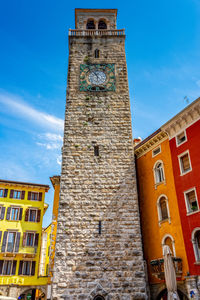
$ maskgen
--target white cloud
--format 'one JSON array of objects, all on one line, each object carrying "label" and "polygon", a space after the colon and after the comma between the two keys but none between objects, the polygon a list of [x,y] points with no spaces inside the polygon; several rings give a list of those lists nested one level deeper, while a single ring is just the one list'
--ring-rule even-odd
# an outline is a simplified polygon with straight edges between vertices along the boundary
[{"label": "white cloud", "polygon": [[1,91],[0,94],[0,104],[9,109],[6,111],[10,114],[14,114],[16,116],[15,117],[27,119],[40,125],[49,128],[51,128],[57,131],[63,131],[64,123],[65,122],[61,119],[47,113],[37,110],[26,103],[25,103],[21,97],[11,94],[6,93]]},{"label": "white cloud", "polygon": [[196,82],[197,86],[200,87],[200,80],[199,80],[197,81]]},{"label": "white cloud", "polygon": [[60,154],[57,158],[57,164],[60,165],[61,165],[62,160],[62,156]]}]

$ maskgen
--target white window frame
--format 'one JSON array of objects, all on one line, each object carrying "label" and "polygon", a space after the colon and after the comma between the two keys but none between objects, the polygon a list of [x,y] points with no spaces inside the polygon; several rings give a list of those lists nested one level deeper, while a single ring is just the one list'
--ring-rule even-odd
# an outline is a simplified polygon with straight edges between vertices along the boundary
[{"label": "white window frame", "polygon": [[[158,218],[159,226],[161,226],[161,223],[168,221],[170,225],[171,221],[171,220],[169,208],[168,198],[165,194],[161,194],[157,200],[157,206]],[[167,209],[168,214],[168,218],[163,220],[162,218],[162,214],[160,204],[160,199],[164,197],[165,198]]]},{"label": "white window frame", "polygon": [[[2,275],[0,275],[1,276],[13,276],[15,275],[11,275],[13,267],[13,264],[14,260],[13,259],[11,260],[12,259],[8,260],[3,260],[2,273]],[[10,262],[11,261],[11,263],[10,274],[3,274],[4,270],[4,266],[5,262]]]},{"label": "white window frame", "polygon": [[196,243],[196,239],[195,238],[196,232],[200,231],[200,227],[198,227],[194,229],[192,233],[192,237],[191,241],[193,246],[194,254],[196,263],[200,264],[200,248],[198,251],[197,247],[198,247]]},{"label": "white window frame", "polygon": [[3,188],[0,188],[0,192],[2,189],[3,193],[3,196],[1,196],[1,195],[0,193],[0,198],[6,198],[4,197],[5,191],[7,189]]},{"label": "white window frame", "polygon": [[[186,207],[187,215],[189,215],[199,212],[199,204],[196,191],[196,187],[192,187],[194,188],[190,188],[189,190],[185,191],[184,192],[185,203]],[[197,203],[197,210],[193,211],[191,211],[188,203],[187,197],[187,193],[192,192],[190,191],[194,191],[195,193],[195,195]]]},{"label": "white window frame", "polygon": [[[6,231],[8,232],[7,237],[6,243],[5,252],[13,253],[15,248],[17,233],[17,231],[13,230],[8,230],[10,231]],[[8,241],[10,232],[11,233],[15,233],[15,237],[13,247],[13,251],[12,252],[8,251],[7,247],[8,249]]]},{"label": "white window frame", "polygon": [[[38,209],[36,208],[31,208],[33,207],[29,208],[28,222],[38,223],[37,222]],[[30,218],[30,211],[34,211],[32,210],[36,211],[36,220],[35,221],[31,221]]]},{"label": "white window frame", "polygon": [[170,238],[172,241],[172,247],[173,251],[172,256],[176,257],[175,242],[174,238],[169,234],[165,234],[162,239],[162,250],[165,250],[163,249],[166,244],[165,243],[166,238]]},{"label": "white window frame", "polygon": [[[22,274],[20,276],[34,276],[32,275],[31,275],[32,269],[32,262],[34,261],[28,260],[23,260],[22,270]],[[25,262],[30,262],[30,274],[29,275],[25,274],[24,273],[24,267],[25,263],[24,265]]]},{"label": "white window frame", "polygon": [[[190,157],[189,150],[186,150],[186,151],[178,155],[179,166],[180,170],[180,175],[182,176],[192,171],[192,166]],[[183,172],[182,168],[181,157],[182,157],[186,154],[188,154],[189,161],[190,165],[190,169],[187,171]]]},{"label": "white window frame", "polygon": [[[159,185],[166,182],[165,179],[165,177],[164,164],[162,160],[157,160],[154,165],[153,168],[154,180],[155,186]],[[163,176],[164,177],[162,181],[158,182],[157,183],[156,176],[156,168],[157,164],[158,164],[161,163],[162,164]]]},{"label": "white window frame", "polygon": [[[160,154],[161,152],[161,145],[159,145],[159,146],[153,149],[152,152],[152,157],[154,157]],[[156,154],[154,154],[154,151],[158,149],[159,147],[160,151]]]},{"label": "white window frame", "polygon": [[[35,247],[34,244],[35,246],[35,242],[36,232],[34,231],[28,231],[24,232],[26,233],[26,238],[25,247]],[[32,246],[28,245],[27,244],[27,240],[28,234],[34,234],[33,243],[33,245]]]},{"label": "white window frame", "polygon": [[[20,190],[13,190],[13,199],[19,199],[17,200],[21,199],[22,193],[22,191]],[[14,197],[15,192],[20,193],[20,197],[16,197],[18,198]]]},{"label": "white window frame", "polygon": [[32,197],[32,194],[37,194],[37,200],[33,199],[30,199],[30,201],[39,201],[39,192],[30,191]]},{"label": "white window frame", "polygon": [[[22,207],[15,206],[11,206],[10,214],[10,218],[9,221],[19,221],[20,212],[20,208]],[[12,213],[12,209],[18,209],[18,213],[17,220],[13,220],[11,219]]]},{"label": "white window frame", "polygon": [[[176,140],[176,147],[178,147],[186,142],[187,142],[187,137],[186,130],[183,130],[181,131],[177,134],[175,138]],[[182,134],[183,132],[186,138],[185,141],[184,141],[180,143],[178,143],[178,137],[181,133]]]}]

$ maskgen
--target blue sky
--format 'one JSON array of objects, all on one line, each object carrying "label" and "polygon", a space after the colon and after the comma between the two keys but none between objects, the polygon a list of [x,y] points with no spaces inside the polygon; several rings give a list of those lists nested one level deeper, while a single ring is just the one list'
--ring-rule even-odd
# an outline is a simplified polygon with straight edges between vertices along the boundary
[{"label": "blue sky", "polygon": [[[126,29],[126,50],[134,137],[140,137],[145,138],[187,105],[183,97],[187,96],[190,102],[200,96],[200,0],[171,0],[165,1],[155,0],[109,1],[102,0],[99,5],[95,1],[39,0],[0,0],[0,7],[0,145],[0,163],[1,169],[0,178],[5,179],[50,184],[49,176],[60,174],[61,152],[65,103],[68,51],[68,28],[74,28],[74,8],[118,8],[118,16],[117,27]],[[44,227],[51,222],[51,211],[53,200],[53,187],[45,198],[50,207],[44,218]]]}]

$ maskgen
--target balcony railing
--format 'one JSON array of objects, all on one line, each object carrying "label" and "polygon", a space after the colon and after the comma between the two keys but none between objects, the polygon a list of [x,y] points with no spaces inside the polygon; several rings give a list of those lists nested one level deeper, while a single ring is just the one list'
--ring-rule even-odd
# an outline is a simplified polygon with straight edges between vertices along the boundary
[{"label": "balcony railing", "polygon": [[[164,259],[162,258],[154,260],[153,259],[150,263],[152,275],[156,276],[158,278],[163,280],[164,278]],[[178,277],[179,279],[182,275],[182,259],[178,257],[173,257],[173,261],[175,269],[177,279]]]},{"label": "balcony railing", "polygon": [[105,29],[100,30],[92,29],[85,30],[79,29],[69,29],[69,36],[124,36],[125,34],[125,30],[123,29],[117,30],[119,29],[113,29],[109,30]]},{"label": "balcony railing", "polygon": [[37,252],[37,247],[25,246],[23,247],[19,247],[18,251],[16,251],[15,252],[14,247],[7,247],[2,253],[2,249],[0,249],[0,253],[5,254],[9,256],[12,255],[10,256],[18,254],[28,255],[32,255],[32,256],[36,254]]}]

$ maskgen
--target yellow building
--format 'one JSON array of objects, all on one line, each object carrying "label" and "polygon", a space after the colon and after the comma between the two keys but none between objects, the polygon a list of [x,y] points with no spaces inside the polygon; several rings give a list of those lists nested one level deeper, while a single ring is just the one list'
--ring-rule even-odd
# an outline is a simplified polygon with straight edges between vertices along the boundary
[{"label": "yellow building", "polygon": [[39,277],[39,268],[41,241],[43,216],[48,206],[45,202],[44,204],[45,194],[49,189],[48,185],[10,181],[6,180],[0,180],[0,295],[9,296],[13,296],[20,299],[30,299],[30,297],[34,298],[35,295],[41,298],[46,293],[47,277]]},{"label": "yellow building", "polygon": [[165,291],[163,262],[162,258],[163,256],[162,249],[165,244],[169,245],[174,256],[178,282],[178,288],[181,295],[181,299],[184,299],[184,294],[187,294],[185,289],[184,280],[188,270],[188,266],[184,244],[178,207],[174,182],[171,157],[169,145],[169,140],[167,134],[159,129],[150,136],[135,146],[137,173],[139,200],[141,217],[142,233],[144,249],[144,255],[147,265],[148,273],[151,295],[151,299],[166,299]]},{"label": "yellow building", "polygon": [[51,279],[53,275],[54,258],[55,256],[55,246],[56,242],[57,224],[58,214],[59,202],[60,184],[60,176],[52,176],[54,177],[50,177],[50,179],[54,189],[54,200],[52,217],[51,230],[51,241],[50,254],[49,273]]}]

